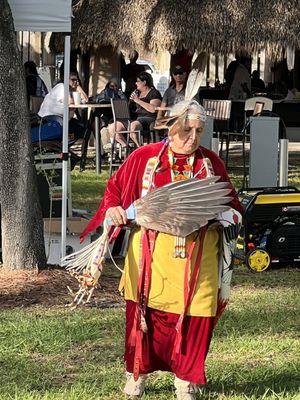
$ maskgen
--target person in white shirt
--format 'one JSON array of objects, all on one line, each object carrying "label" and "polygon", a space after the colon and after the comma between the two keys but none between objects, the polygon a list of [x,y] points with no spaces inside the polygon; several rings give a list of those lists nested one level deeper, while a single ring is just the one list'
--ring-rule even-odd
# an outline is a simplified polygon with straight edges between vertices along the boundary
[{"label": "person in white shirt", "polygon": [[[42,104],[38,113],[39,117],[45,118],[49,121],[54,120],[62,124],[63,111],[64,107],[63,105],[64,97],[64,86],[63,82],[60,82],[52,88],[52,89],[46,96]],[[89,101],[87,96],[79,84],[78,76],[76,72],[71,72],[69,78],[69,104],[74,104],[73,93],[78,92],[80,95],[81,101],[84,102]],[[85,128],[83,124],[77,119],[73,117],[74,111],[69,113],[70,118],[69,123],[69,138],[74,139],[82,138],[84,136]]]}]

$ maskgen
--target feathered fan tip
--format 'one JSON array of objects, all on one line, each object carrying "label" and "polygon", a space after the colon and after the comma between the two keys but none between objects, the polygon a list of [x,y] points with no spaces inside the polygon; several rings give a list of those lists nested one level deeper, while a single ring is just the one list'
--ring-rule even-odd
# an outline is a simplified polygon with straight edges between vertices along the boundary
[{"label": "feathered fan tip", "polygon": [[207,62],[207,55],[205,52],[201,52],[194,61],[190,72],[187,80],[185,92],[185,100],[187,101],[191,101],[198,92],[199,88],[201,85],[203,78]]},{"label": "feathered fan tip", "polygon": [[108,235],[110,227],[108,224],[107,220],[104,220],[103,229],[103,234],[95,241],[76,252],[65,257],[62,261],[62,266],[64,266],[72,276],[76,278],[79,284],[79,288],[77,292],[73,292],[70,288],[68,288],[74,300],[68,305],[72,308],[76,308],[80,304],[89,302],[90,299],[101,275],[103,268],[105,258],[108,248],[109,237]]}]

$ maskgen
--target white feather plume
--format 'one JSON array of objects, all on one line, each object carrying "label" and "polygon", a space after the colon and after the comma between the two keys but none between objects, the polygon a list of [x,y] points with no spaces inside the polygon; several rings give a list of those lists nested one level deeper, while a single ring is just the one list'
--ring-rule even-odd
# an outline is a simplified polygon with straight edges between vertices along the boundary
[{"label": "white feather plume", "polygon": [[207,61],[207,55],[205,52],[201,52],[197,57],[193,63],[192,68],[187,80],[185,94],[185,101],[186,101],[190,102],[194,97],[197,93],[201,84],[205,70]]}]

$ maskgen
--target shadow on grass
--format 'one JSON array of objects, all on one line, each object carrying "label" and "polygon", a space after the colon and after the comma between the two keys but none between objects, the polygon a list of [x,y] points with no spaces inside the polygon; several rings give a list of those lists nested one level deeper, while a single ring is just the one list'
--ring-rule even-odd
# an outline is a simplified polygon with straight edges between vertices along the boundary
[{"label": "shadow on grass", "polygon": [[[115,394],[116,398],[121,398],[121,389],[124,383],[124,377],[122,369],[121,346],[104,343],[93,347],[93,354],[89,353],[88,349],[81,348],[78,354],[71,357],[65,356],[63,363],[61,358],[57,359],[52,359],[43,358],[34,360],[30,357],[22,357],[18,355],[11,357],[1,357],[0,362],[2,373],[0,378],[1,394],[12,394],[14,390],[20,390],[36,394],[40,399],[46,391],[54,393],[58,390],[67,394],[74,384],[80,384],[82,390],[88,392],[88,388],[95,387],[94,398],[105,399],[108,394]],[[263,397],[269,389],[277,393],[285,393],[291,397],[298,393],[300,382],[296,367],[284,366],[280,370],[272,365],[248,366],[244,364],[224,361],[223,363],[215,363],[208,373],[212,378],[199,399],[218,399],[220,395],[233,396],[242,395],[257,399]],[[150,380],[145,397],[151,399],[170,398],[173,391],[172,378],[166,379],[166,374],[161,374],[159,379]],[[290,367],[292,371],[281,371]]]},{"label": "shadow on grass", "polygon": [[230,336],[237,337],[253,335],[261,335],[266,337],[270,335],[284,335],[285,333],[296,337],[299,332],[299,310],[290,306],[281,305],[281,307],[276,306],[272,309],[266,305],[256,306],[251,307],[251,301],[246,307],[244,304],[242,309],[228,308],[219,321],[216,329],[214,335],[221,338]]}]

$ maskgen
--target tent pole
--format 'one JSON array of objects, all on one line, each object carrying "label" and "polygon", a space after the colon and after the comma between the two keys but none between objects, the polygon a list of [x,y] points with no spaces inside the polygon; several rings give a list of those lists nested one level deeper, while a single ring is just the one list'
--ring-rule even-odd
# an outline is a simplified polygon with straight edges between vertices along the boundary
[{"label": "tent pole", "polygon": [[65,36],[64,49],[64,101],[63,124],[63,132],[62,155],[62,162],[63,166],[62,171],[62,208],[61,231],[61,258],[65,257],[66,253],[67,213],[67,201],[68,181],[67,183],[68,175],[68,159],[69,155],[68,150],[68,134],[69,112],[69,82],[70,60],[70,34]]}]

